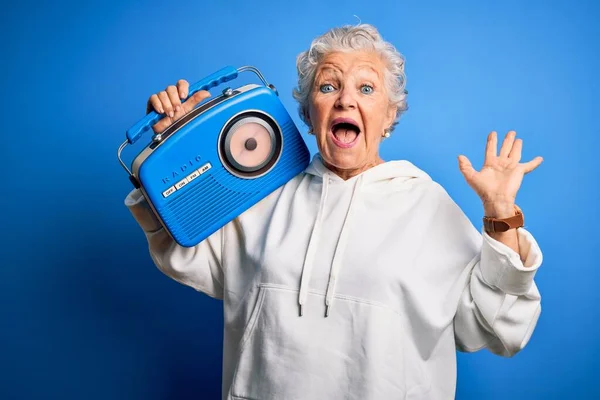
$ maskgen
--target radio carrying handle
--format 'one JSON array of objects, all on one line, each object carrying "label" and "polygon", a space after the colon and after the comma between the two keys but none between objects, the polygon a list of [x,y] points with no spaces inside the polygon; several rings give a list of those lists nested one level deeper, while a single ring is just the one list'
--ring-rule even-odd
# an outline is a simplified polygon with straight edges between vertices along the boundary
[{"label": "radio carrying handle", "polygon": [[[186,100],[197,92],[203,90],[207,90],[214,87],[237,78],[238,74],[245,71],[249,71],[254,72],[265,85],[277,93],[275,87],[267,82],[264,77],[257,68],[250,66],[243,66],[237,69],[231,66],[227,66],[191,85],[188,90],[188,97],[181,102]],[[164,116],[154,111],[150,111],[147,115],[126,131],[126,136],[127,140],[119,147],[117,156],[122,167],[126,170],[135,186],[137,187],[135,180],[132,173],[123,162],[121,158],[121,153],[128,144],[133,144],[149,129],[160,120]]]}]

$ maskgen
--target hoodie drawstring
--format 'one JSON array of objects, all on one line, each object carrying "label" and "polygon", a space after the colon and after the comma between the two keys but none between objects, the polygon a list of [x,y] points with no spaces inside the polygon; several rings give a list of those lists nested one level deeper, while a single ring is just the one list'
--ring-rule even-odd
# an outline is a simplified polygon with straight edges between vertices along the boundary
[{"label": "hoodie drawstring", "polygon": [[348,234],[347,224],[351,217],[356,193],[359,191],[362,181],[362,176],[360,176],[354,186],[347,213],[343,223],[342,230],[335,251],[332,263],[332,267],[330,273],[325,302],[326,304],[326,311],[325,316],[328,317],[331,305],[332,307],[338,275],[341,270],[343,256],[346,246]]},{"label": "hoodie drawstring", "polygon": [[303,267],[299,297],[299,313],[301,317],[303,314],[303,306],[306,301],[308,293],[308,288],[314,257],[316,251],[318,239],[317,239],[320,235],[322,215],[327,196],[328,188],[328,177],[324,174],[322,178],[323,182],[323,187],[321,193],[320,203],[315,224],[312,231]]},{"label": "hoodie drawstring", "polygon": [[[321,229],[322,217],[328,191],[328,183],[329,179],[325,173],[323,176],[323,190],[322,188],[320,203],[315,224],[312,231],[303,267],[299,297],[299,314],[303,317],[303,306],[307,300],[309,282]],[[342,266],[342,260],[347,241],[348,232],[347,223],[351,218],[356,195],[360,189],[363,177],[359,176],[354,186],[347,213],[344,219],[341,232],[336,246],[329,278],[325,302],[326,306],[326,310],[325,317],[329,316],[329,310],[332,305],[338,276]]]}]

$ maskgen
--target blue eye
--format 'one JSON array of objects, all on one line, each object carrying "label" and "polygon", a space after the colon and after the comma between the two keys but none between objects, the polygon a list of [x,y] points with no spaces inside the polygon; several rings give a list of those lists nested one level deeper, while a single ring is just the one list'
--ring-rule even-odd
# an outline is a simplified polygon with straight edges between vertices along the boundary
[{"label": "blue eye", "polygon": [[369,94],[373,92],[373,87],[365,84],[366,85],[361,86],[361,92],[364,94]]},{"label": "blue eye", "polygon": [[330,92],[334,90],[333,86],[330,84],[325,84],[320,86],[320,91],[324,93],[326,93]]}]

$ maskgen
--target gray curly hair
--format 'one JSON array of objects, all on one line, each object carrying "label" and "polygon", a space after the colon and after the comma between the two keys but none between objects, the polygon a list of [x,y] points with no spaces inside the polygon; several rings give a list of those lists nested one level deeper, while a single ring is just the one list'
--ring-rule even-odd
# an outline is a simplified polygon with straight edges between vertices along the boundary
[{"label": "gray curly hair", "polygon": [[319,63],[327,53],[335,51],[373,50],[379,54],[387,67],[383,77],[386,85],[390,103],[396,107],[396,118],[387,132],[392,132],[398,123],[397,119],[408,109],[406,97],[408,93],[405,89],[406,76],[404,71],[405,59],[403,55],[397,51],[391,43],[384,41],[377,29],[370,24],[359,24],[354,26],[348,25],[334,28],[313,40],[308,50],[298,54],[296,62],[298,77],[298,85],[293,91],[293,96],[299,103],[299,114],[304,123],[309,125],[308,116],[308,105],[310,93],[313,85],[317,68]]}]

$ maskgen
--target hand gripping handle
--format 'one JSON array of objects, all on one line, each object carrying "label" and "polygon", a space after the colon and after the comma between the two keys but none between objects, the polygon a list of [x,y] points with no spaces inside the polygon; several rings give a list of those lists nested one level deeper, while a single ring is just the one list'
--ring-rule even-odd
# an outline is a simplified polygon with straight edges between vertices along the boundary
[{"label": "hand gripping handle", "polygon": [[[207,90],[228,81],[235,79],[238,75],[238,70],[230,66],[221,69],[190,86],[189,89],[188,98],[200,90]],[[131,144],[135,143],[143,134],[146,131],[159,121],[163,116],[155,111],[152,111],[126,131],[126,135],[128,143]]]}]

